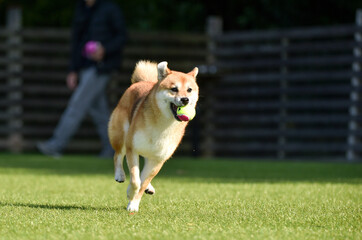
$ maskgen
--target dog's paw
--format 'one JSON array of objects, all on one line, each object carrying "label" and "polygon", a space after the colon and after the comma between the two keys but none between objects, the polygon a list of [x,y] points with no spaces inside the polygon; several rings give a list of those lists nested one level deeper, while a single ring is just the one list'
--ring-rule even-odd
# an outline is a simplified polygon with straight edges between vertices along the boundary
[{"label": "dog's paw", "polygon": [[146,194],[150,194],[151,195],[155,194],[155,188],[150,184],[152,183],[150,183],[145,191]]},{"label": "dog's paw", "polygon": [[116,181],[119,183],[121,183],[125,182],[125,177],[117,177],[116,175],[115,180]]},{"label": "dog's paw", "polygon": [[115,180],[120,183],[123,183],[124,182],[126,177],[124,172],[120,171],[116,171],[115,176]]},{"label": "dog's paw", "polygon": [[134,212],[138,212],[139,208],[139,202],[140,201],[134,200],[129,202],[127,207],[127,211]]}]

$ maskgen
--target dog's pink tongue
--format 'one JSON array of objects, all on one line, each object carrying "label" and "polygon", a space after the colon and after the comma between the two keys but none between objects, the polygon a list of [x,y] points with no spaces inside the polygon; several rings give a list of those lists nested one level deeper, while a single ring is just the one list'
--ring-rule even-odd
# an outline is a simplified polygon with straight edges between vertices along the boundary
[{"label": "dog's pink tongue", "polygon": [[185,115],[178,115],[177,117],[182,121],[189,121],[189,117]]}]

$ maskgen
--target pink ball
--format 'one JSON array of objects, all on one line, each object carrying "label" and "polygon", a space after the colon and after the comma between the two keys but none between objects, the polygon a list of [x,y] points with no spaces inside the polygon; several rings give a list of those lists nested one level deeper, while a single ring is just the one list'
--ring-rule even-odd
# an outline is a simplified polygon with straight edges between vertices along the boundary
[{"label": "pink ball", "polygon": [[85,45],[83,50],[84,50],[83,52],[86,57],[88,57],[92,54],[97,51],[98,46],[98,42],[94,41],[88,41]]}]

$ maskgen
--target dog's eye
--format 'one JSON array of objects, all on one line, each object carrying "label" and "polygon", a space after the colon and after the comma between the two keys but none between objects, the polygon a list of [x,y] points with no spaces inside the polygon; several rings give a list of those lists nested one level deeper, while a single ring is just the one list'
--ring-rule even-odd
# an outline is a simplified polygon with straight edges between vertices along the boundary
[{"label": "dog's eye", "polygon": [[189,92],[192,92],[192,88],[188,88],[187,91],[187,92],[191,93]]},{"label": "dog's eye", "polygon": [[172,89],[171,87],[171,91],[176,92],[178,92],[178,88],[177,87],[173,87]]}]

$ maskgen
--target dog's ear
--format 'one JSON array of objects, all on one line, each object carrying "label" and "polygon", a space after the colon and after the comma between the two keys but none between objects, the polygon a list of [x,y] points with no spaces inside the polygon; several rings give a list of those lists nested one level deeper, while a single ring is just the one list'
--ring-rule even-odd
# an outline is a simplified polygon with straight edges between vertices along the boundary
[{"label": "dog's ear", "polygon": [[161,62],[160,62],[157,67],[158,69],[158,80],[160,81],[164,79],[168,75],[172,72],[171,71],[167,66],[169,64],[165,61]]},{"label": "dog's ear", "polygon": [[188,73],[190,75],[194,77],[195,79],[197,75],[199,70],[198,69],[196,66],[192,71]]}]

